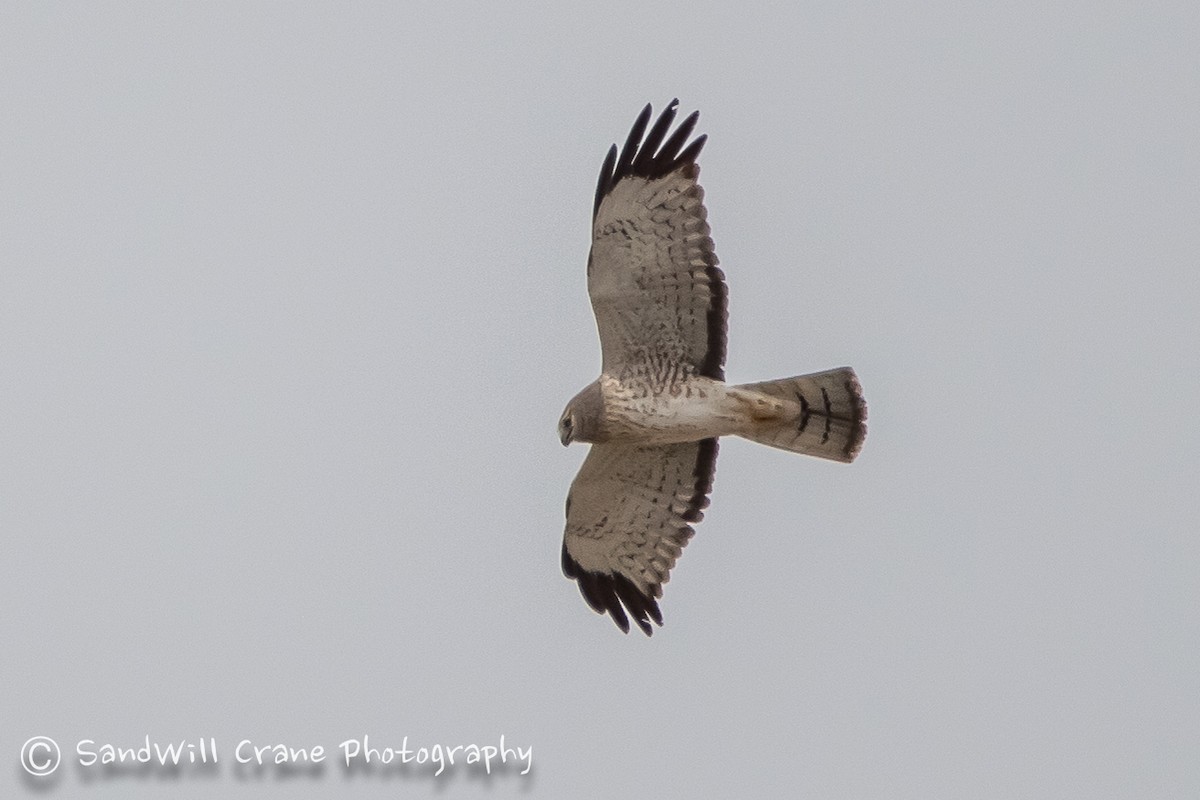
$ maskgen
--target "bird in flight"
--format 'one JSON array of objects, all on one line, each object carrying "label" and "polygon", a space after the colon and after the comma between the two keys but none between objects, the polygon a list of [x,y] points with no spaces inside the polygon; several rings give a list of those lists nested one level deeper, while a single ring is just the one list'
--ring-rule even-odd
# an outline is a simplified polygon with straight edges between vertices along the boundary
[{"label": "bird in flight", "polygon": [[647,636],[663,621],[657,599],[710,500],[720,436],[735,435],[780,449],[848,463],[857,456],[866,434],[866,406],[855,372],[847,367],[795,377],[734,386],[724,383],[727,330],[727,288],[714,251],[696,161],[707,136],[690,139],[699,115],[692,112],[668,137],[679,103],[674,99],[649,129],[652,106],[643,108],[620,151],[614,144],[603,162],[595,195],[587,283],[602,348],[601,375],[570,400],[557,426],[562,445],[583,441],[592,445],[568,493],[561,567],[567,577],[576,580],[587,604],[598,613],[608,613],[620,629],[628,634],[630,617]]}]

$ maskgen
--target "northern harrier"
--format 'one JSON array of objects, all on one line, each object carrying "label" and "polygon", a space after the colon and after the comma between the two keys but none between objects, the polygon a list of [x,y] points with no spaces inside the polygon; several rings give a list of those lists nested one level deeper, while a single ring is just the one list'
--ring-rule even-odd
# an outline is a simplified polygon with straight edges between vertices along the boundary
[{"label": "northern harrier", "polygon": [[727,322],[727,289],[714,252],[696,161],[707,136],[688,141],[699,116],[694,111],[667,137],[679,102],[673,101],[647,132],[652,106],[644,107],[620,152],[614,144],[601,168],[593,209],[592,244],[587,267],[588,289],[602,345],[601,376],[569,402],[558,425],[562,443],[589,442],[592,446],[568,494],[562,564],[565,575],[577,581],[585,601],[597,612],[609,614],[624,633],[629,631],[627,612],[648,636],[651,622],[663,624],[657,598],[709,501],[720,435],[736,435],[777,448],[843,462],[853,461],[865,437],[866,405],[853,369],[843,368],[797,377],[733,386],[724,383]]}]

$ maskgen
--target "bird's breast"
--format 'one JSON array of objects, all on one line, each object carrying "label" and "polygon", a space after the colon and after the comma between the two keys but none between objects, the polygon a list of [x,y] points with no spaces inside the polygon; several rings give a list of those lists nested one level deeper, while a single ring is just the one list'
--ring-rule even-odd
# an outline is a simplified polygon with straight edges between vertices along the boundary
[{"label": "bird's breast", "polygon": [[746,426],[746,417],[740,405],[731,399],[723,383],[701,376],[692,376],[684,380],[658,385],[645,381],[612,378],[604,375],[601,380],[606,440],[651,444],[687,442],[736,433]]}]

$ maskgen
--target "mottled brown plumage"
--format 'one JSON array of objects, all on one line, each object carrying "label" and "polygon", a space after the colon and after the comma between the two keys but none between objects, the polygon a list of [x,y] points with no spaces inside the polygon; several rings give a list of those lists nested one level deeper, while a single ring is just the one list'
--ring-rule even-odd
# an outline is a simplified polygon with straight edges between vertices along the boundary
[{"label": "mottled brown plumage", "polygon": [[648,635],[663,620],[657,600],[696,523],[701,520],[713,485],[718,436],[737,435],[779,448],[844,462],[854,460],[865,436],[866,408],[856,376],[850,368],[735,387],[724,384],[727,320],[725,279],[716,262],[696,161],[706,137],[688,141],[699,114],[694,112],[668,137],[678,103],[673,101],[649,130],[650,105],[639,115],[622,150],[610,149],[599,178],[593,212],[593,240],[588,262],[588,287],[602,346],[601,376],[570,401],[558,425],[562,443],[589,442],[592,446],[568,494],[562,561],[564,574],[577,581],[587,603],[628,633],[630,617]]}]

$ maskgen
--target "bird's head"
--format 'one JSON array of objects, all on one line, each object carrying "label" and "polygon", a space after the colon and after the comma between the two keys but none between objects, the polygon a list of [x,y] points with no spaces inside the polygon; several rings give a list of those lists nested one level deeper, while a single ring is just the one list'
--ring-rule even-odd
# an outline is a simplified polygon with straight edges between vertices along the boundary
[{"label": "bird's head", "polygon": [[558,423],[558,431],[560,440],[564,446],[574,442],[586,442],[593,443],[601,441],[602,437],[603,400],[600,382],[596,381],[584,388],[568,403]]},{"label": "bird's head", "polygon": [[574,429],[573,413],[570,405],[568,405],[558,423],[558,431],[560,440],[563,446],[567,446],[573,441]]}]

